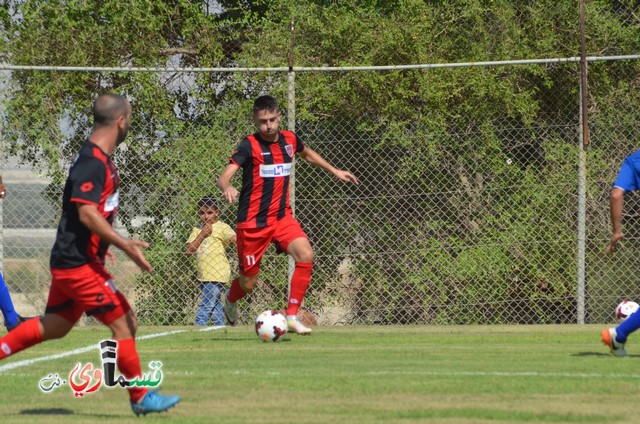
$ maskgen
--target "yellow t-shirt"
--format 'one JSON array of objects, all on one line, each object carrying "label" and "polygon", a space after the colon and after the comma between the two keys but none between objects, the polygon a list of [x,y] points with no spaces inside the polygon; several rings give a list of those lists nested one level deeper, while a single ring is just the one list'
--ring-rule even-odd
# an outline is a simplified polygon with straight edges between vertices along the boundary
[{"label": "yellow t-shirt", "polygon": [[[213,281],[225,283],[229,281],[231,272],[229,263],[225,252],[225,248],[231,241],[231,239],[235,234],[234,230],[228,225],[220,221],[216,221],[212,226],[212,233],[201,243],[196,252],[197,262],[197,277],[199,281]],[[202,228],[193,228],[187,243],[191,242],[197,237]]]}]

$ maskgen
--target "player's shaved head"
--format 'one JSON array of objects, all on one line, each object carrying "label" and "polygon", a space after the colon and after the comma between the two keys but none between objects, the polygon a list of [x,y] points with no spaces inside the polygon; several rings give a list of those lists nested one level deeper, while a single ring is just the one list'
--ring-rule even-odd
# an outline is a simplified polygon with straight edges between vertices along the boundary
[{"label": "player's shaved head", "polygon": [[124,96],[113,94],[103,94],[97,98],[94,104],[93,111],[94,125],[97,127],[105,126],[111,124],[119,117],[123,115],[128,116],[129,109],[130,107],[129,102]]}]

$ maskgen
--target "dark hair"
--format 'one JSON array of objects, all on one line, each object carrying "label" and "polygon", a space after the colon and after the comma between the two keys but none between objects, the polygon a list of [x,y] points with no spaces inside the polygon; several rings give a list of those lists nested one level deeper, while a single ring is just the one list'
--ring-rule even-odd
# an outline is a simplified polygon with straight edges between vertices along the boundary
[{"label": "dark hair", "polygon": [[198,209],[202,208],[203,207],[211,207],[217,209],[215,210],[219,210],[217,203],[214,197],[212,196],[203,196],[198,202]]},{"label": "dark hair", "polygon": [[96,100],[93,107],[93,111],[94,125],[99,127],[107,125],[115,121],[119,117],[128,112],[129,104],[128,100],[124,96],[108,93],[99,96]]},{"label": "dark hair", "polygon": [[279,111],[279,107],[277,102],[275,98],[268,95],[264,95],[257,98],[254,102],[253,109],[253,113],[255,114],[260,111],[266,110],[267,111]]}]

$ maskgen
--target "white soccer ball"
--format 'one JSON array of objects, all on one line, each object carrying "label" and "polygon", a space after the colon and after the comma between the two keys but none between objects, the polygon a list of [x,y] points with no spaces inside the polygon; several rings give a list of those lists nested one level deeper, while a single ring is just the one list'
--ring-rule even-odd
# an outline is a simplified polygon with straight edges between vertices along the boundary
[{"label": "white soccer ball", "polygon": [[615,310],[615,317],[620,323],[627,319],[631,314],[635,312],[640,308],[639,304],[633,301],[629,300],[625,300],[618,305]]},{"label": "white soccer ball", "polygon": [[265,342],[278,342],[287,332],[287,328],[288,328],[285,316],[282,314],[272,310],[266,310],[259,315],[256,319],[255,326],[255,330],[258,337]]}]

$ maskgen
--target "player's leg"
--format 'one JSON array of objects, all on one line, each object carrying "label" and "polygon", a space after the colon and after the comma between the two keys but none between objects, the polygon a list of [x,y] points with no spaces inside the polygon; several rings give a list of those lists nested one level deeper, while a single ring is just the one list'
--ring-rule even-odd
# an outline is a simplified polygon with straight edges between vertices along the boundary
[{"label": "player's leg", "polygon": [[[271,243],[276,226],[271,226],[257,229],[239,229],[237,232],[237,248],[239,264],[239,276],[238,281],[235,285],[240,287],[244,293],[238,299],[244,297],[247,293],[251,293],[256,287],[261,264],[261,260],[265,252]],[[233,291],[235,280],[230,289],[231,294],[230,299],[234,301]]]},{"label": "player's leg", "polygon": [[[132,380],[142,375],[140,360],[136,347],[135,336],[137,329],[137,319],[127,300],[121,292],[117,291],[113,300],[115,307],[105,312],[101,312],[93,315],[111,329],[113,339],[117,341],[116,362],[117,367],[127,380]],[[165,411],[176,405],[180,401],[180,397],[176,395],[161,395],[154,391],[150,391],[141,387],[134,386],[127,389],[129,394],[132,410],[137,415]]]},{"label": "player's leg", "polygon": [[229,325],[236,326],[238,322],[238,309],[237,302],[253,291],[258,281],[259,267],[256,274],[249,276],[241,274],[236,278],[232,282],[229,289],[223,297],[223,301],[222,303],[224,315]]},{"label": "player's leg", "polygon": [[204,326],[208,325],[211,316],[217,299],[216,294],[216,289],[213,282],[207,281],[201,283],[201,301],[199,305],[196,313],[195,324],[197,326]]},{"label": "player's leg", "polygon": [[640,310],[629,315],[616,329],[617,336],[616,340],[621,343],[625,343],[629,335],[634,332],[640,328]]},{"label": "player's leg", "polygon": [[49,293],[45,314],[42,318],[38,317],[32,318],[24,322],[0,339],[0,360],[44,341],[64,337],[73,327],[82,314],[82,310],[61,288],[57,279],[53,278]]},{"label": "player's leg", "polygon": [[0,360],[17,353],[43,341],[42,334],[42,330],[40,322],[40,318],[34,318],[25,322],[8,333],[1,338],[0,339]]},{"label": "player's leg", "polygon": [[19,324],[20,317],[15,310],[8,288],[1,273],[0,274],[0,309],[3,315],[4,319],[5,326],[8,332]]},{"label": "player's leg", "polygon": [[601,335],[603,343],[607,345],[615,356],[626,356],[627,354],[625,347],[625,344],[629,335],[640,328],[640,311],[636,311],[627,318],[617,327],[603,330]]},{"label": "player's leg", "polygon": [[[98,275],[96,277],[96,285],[84,291],[85,295],[92,291],[92,296],[84,295],[82,299],[88,316],[93,316],[100,321],[111,330],[113,339],[118,341],[116,365],[124,377],[131,380],[142,375],[140,362],[135,343],[135,335],[137,331],[137,320],[134,313],[124,295],[118,291],[109,275]],[[146,395],[147,390],[140,387],[129,387],[128,391],[132,404],[137,403]],[[94,300],[98,297],[102,297],[102,301],[97,304]]]},{"label": "player's leg", "polygon": [[[96,264],[89,264],[81,267],[66,270],[52,269],[53,278],[73,301],[76,310],[80,308],[89,316],[93,316],[111,329],[113,338],[118,342],[116,364],[122,374],[128,379],[132,379],[142,374],[134,337],[137,330],[137,320],[126,299],[117,289],[112,277],[103,266]],[[154,394],[149,397],[146,389],[136,386],[128,388],[132,409],[136,414],[163,411],[175,405],[180,399],[176,396],[162,396]]]},{"label": "player's leg", "polygon": [[213,284],[213,288],[214,304],[212,314],[212,323],[217,326],[224,325],[224,314],[222,302],[222,298],[224,291],[224,284],[216,282]]},{"label": "player's leg", "polygon": [[304,335],[309,334],[313,331],[301,323],[297,317],[298,310],[303,301],[310,284],[314,257],[312,248],[306,235],[296,220],[292,217],[288,217],[280,220],[274,238],[283,250],[284,249],[295,261],[295,266],[293,274],[291,278],[288,303],[286,312],[288,325],[291,331]]},{"label": "player's leg", "polygon": [[237,325],[238,317],[237,302],[255,289],[258,279],[262,257],[271,242],[273,232],[276,227],[266,227],[258,229],[238,229],[237,234],[237,248],[239,264],[239,277],[233,280],[230,287],[225,296],[223,302],[223,307],[225,315],[229,324],[233,326]]}]

